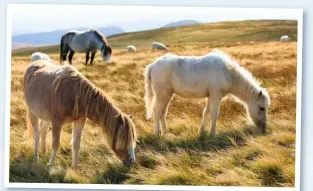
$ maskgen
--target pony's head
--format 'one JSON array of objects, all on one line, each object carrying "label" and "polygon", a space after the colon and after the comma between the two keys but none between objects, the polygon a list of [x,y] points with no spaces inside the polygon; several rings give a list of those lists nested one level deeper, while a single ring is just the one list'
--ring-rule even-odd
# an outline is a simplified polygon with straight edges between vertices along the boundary
[{"label": "pony's head", "polygon": [[111,47],[109,45],[105,44],[104,44],[101,49],[101,54],[104,61],[109,61],[111,57],[112,51]]},{"label": "pony's head", "polygon": [[262,88],[259,92],[251,101],[247,106],[249,114],[251,118],[257,127],[258,126],[262,131],[262,133],[265,133],[266,131],[267,117],[267,112],[270,105],[270,98],[267,92],[263,89]]},{"label": "pony's head", "polygon": [[113,143],[112,148],[117,157],[122,161],[124,165],[130,165],[134,163],[135,161],[135,152],[134,150],[136,146],[136,132],[134,123],[132,122],[131,115],[130,117],[126,116],[122,116],[119,120],[118,126],[119,126],[115,136],[113,138]]}]

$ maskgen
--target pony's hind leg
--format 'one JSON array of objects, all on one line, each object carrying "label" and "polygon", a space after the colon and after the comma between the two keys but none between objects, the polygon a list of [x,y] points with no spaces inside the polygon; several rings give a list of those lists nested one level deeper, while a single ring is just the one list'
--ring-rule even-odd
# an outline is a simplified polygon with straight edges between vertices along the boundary
[{"label": "pony's hind leg", "polygon": [[166,110],[172,95],[168,91],[164,90],[162,90],[162,92],[155,91],[156,93],[155,97],[155,101],[153,110],[154,126],[154,134],[159,136],[161,133],[159,128],[160,126],[160,121],[162,124],[162,129],[166,130],[165,116],[167,112],[164,110]]},{"label": "pony's hind leg", "polygon": [[203,136],[205,134],[208,123],[208,116],[210,109],[210,102],[209,98],[206,98],[206,105],[203,111],[202,121],[200,129],[200,136]]},{"label": "pony's hind leg", "polygon": [[86,52],[86,60],[85,64],[86,66],[89,60],[89,58],[90,52]]},{"label": "pony's hind leg", "polygon": [[160,120],[162,129],[161,134],[162,135],[164,135],[166,133],[167,127],[166,122],[166,118],[168,110],[169,105],[172,97],[172,94],[168,99],[163,110]]},{"label": "pony's hind leg", "polygon": [[159,131],[160,122],[160,118],[162,114],[162,107],[161,103],[157,100],[156,99],[153,110],[154,126],[154,134],[158,136],[160,135],[160,129]]},{"label": "pony's hind leg", "polygon": [[38,156],[39,140],[39,119],[31,112],[29,112],[29,115],[33,130],[34,147],[34,156],[33,160],[36,161],[38,160]]},{"label": "pony's hind leg", "polygon": [[68,55],[70,65],[72,65],[72,59],[75,53],[73,50],[70,50],[69,57]]},{"label": "pony's hind leg", "polygon": [[86,121],[84,118],[83,120],[77,121],[74,122],[74,126],[72,132],[72,168],[76,168],[78,165],[78,153],[79,153],[81,137],[82,131],[84,127]]},{"label": "pony's hind leg", "polygon": [[92,52],[91,55],[91,59],[90,64],[92,64],[95,56],[96,52]]},{"label": "pony's hind leg", "polygon": [[46,151],[46,135],[48,130],[49,124],[49,122],[41,120],[40,121],[40,141],[41,151],[42,155],[45,155]]},{"label": "pony's hind leg", "polygon": [[221,95],[214,95],[210,97],[210,102],[211,102],[210,106],[211,114],[211,136],[215,137],[216,128],[216,124],[217,118],[219,114],[219,110],[220,104],[222,97]]},{"label": "pony's hind leg", "polygon": [[62,56],[61,60],[62,58],[62,63],[60,64],[62,64],[66,61],[67,55],[70,50],[68,46],[69,45],[64,45],[63,49],[61,53],[61,58]]},{"label": "pony's hind leg", "polygon": [[56,120],[52,120],[51,123],[52,121],[52,150],[50,159],[48,165],[53,165],[54,163],[56,154],[60,144],[60,136],[62,124],[60,121]]}]

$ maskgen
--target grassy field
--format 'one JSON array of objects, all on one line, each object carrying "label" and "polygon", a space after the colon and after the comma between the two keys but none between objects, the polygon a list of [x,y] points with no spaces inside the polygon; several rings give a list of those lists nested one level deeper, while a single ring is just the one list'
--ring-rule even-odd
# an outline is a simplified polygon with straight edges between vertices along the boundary
[{"label": "grassy field", "polygon": [[[26,128],[25,118],[26,106],[23,96],[23,75],[30,61],[30,52],[46,50],[45,48],[16,50],[13,54],[12,61],[10,144],[10,182],[88,183],[107,184],[151,184],[182,185],[267,186],[294,187],[295,181],[295,143],[296,121],[296,67],[297,50],[296,33],[297,23],[293,21],[251,21],[247,22],[231,22],[197,25],[190,27],[185,27],[142,32],[114,36],[107,39],[113,46],[112,62],[106,65],[102,61],[97,53],[94,66],[84,66],[85,54],[75,54],[73,61],[73,65],[95,84],[111,96],[119,108],[127,114],[134,114],[134,119],[139,137],[139,142],[136,149],[136,164],[130,168],[121,165],[110,149],[105,148],[105,141],[101,135],[101,130],[89,121],[83,132],[79,161],[79,167],[75,169],[70,168],[71,162],[71,125],[64,126],[61,136],[61,146],[56,159],[56,165],[50,168],[45,167],[50,155],[41,156],[38,164],[32,164],[33,147],[31,142],[25,140],[24,136]],[[158,40],[170,45],[170,52],[180,55],[202,55],[217,47],[229,54],[262,82],[269,92],[272,104],[269,110],[268,117],[269,128],[266,135],[260,134],[256,127],[248,120],[243,106],[230,100],[226,100],[222,102],[217,125],[217,135],[215,139],[209,136],[200,141],[198,137],[198,130],[200,126],[204,100],[189,100],[174,96],[170,106],[167,119],[169,131],[164,137],[160,138],[153,136],[153,122],[145,120],[143,71],[146,65],[152,62],[164,52],[152,52],[149,46],[151,40]],[[59,57],[57,47],[48,47],[49,52],[52,59],[58,61]],[[133,44],[140,48],[134,53],[129,53],[122,47],[127,44]],[[294,40],[286,43],[279,42],[279,36],[287,33]],[[51,147],[51,129],[47,136],[48,152]]]}]

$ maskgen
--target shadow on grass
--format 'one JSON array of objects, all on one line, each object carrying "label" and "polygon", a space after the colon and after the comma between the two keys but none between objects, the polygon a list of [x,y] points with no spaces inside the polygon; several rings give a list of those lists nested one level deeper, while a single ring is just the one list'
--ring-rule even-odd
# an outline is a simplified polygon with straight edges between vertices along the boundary
[{"label": "shadow on grass", "polygon": [[19,157],[10,161],[9,178],[9,182],[13,182],[34,183],[65,183],[65,182],[69,183],[70,182],[64,180],[67,170],[66,168],[56,166],[54,167],[48,167],[44,164],[38,161],[38,163],[34,163],[32,160],[25,157]]},{"label": "shadow on grass", "polygon": [[121,184],[125,181],[131,177],[126,173],[128,173],[131,167],[126,166],[121,164],[108,164],[108,166],[107,170],[101,173],[98,173],[98,174],[95,179],[90,183],[95,184]]},{"label": "shadow on grass", "polygon": [[251,136],[262,135],[262,133],[254,126],[247,126],[240,130],[233,130],[225,132],[220,133],[213,137],[207,134],[200,137],[199,136],[193,137],[189,137],[186,139],[169,140],[163,137],[158,137],[152,134],[144,137],[139,137],[139,143],[137,144],[139,148],[152,148],[156,151],[167,152],[175,152],[180,149],[183,149],[187,151],[201,152],[202,151],[215,151],[223,149],[226,149],[231,147],[242,146],[246,143],[247,136]]}]

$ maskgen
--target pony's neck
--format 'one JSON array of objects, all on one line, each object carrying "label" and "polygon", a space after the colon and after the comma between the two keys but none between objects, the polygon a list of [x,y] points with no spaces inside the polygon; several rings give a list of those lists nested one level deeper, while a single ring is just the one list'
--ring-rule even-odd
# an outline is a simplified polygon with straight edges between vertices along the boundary
[{"label": "pony's neck", "polygon": [[104,46],[104,42],[98,39],[96,40],[97,48],[97,49],[101,51],[102,47]]},{"label": "pony's neck", "polygon": [[115,144],[117,137],[115,137],[115,133],[114,133],[118,127],[119,121],[123,116],[121,113],[100,91],[96,90],[96,95],[91,97],[93,98],[92,99],[97,101],[90,101],[93,102],[86,107],[88,108],[86,111],[87,116],[90,120],[99,125],[103,132],[106,136],[107,143],[111,148]]},{"label": "pony's neck", "polygon": [[233,83],[232,85],[231,92],[230,93],[234,95],[247,104],[249,104],[254,101],[254,99],[258,93],[260,89],[257,85],[247,80],[245,80],[241,77],[237,77],[237,79],[233,79]]},{"label": "pony's neck", "polygon": [[107,126],[112,125],[108,123],[111,122],[115,122],[113,121],[117,118],[113,116],[118,116],[120,113],[113,105],[99,90],[95,90],[95,96],[91,99],[94,99],[93,104],[88,105],[87,113],[87,117],[99,125],[103,126]]}]

